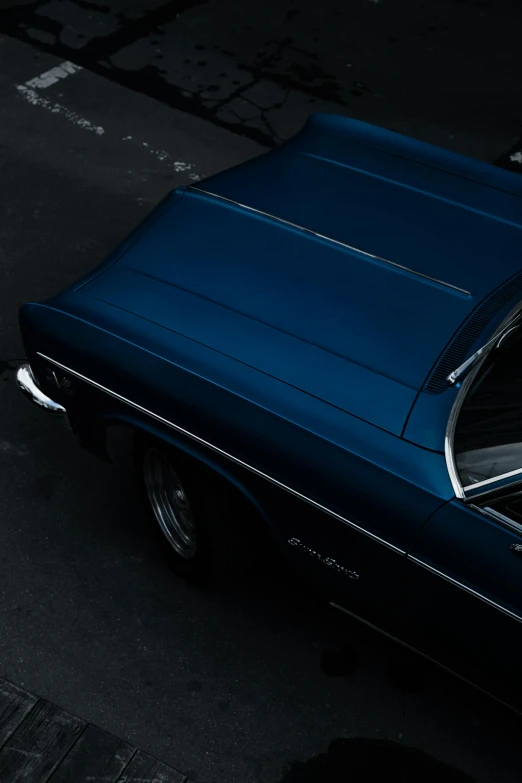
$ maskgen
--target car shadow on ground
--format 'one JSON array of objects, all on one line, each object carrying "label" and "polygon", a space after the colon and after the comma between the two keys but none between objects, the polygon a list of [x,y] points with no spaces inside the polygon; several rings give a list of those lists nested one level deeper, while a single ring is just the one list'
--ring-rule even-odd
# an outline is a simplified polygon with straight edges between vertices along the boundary
[{"label": "car shadow on ground", "polygon": [[401,745],[390,740],[356,739],[339,738],[332,742],[326,753],[320,754],[304,762],[295,762],[289,765],[279,783],[316,783],[321,780],[330,783],[367,783],[367,781],[386,781],[392,783],[436,783],[443,780],[447,783],[472,783],[473,778],[418,749]]},{"label": "car shadow on ground", "polygon": [[[220,735],[231,734],[249,747],[245,762],[258,779],[275,783],[328,783],[384,780],[398,783],[444,781],[448,783],[519,780],[510,769],[516,757],[520,724],[518,716],[433,664],[333,608],[294,579],[280,563],[263,561],[263,574],[242,585],[217,589],[189,586],[168,571],[164,558],[164,547],[150,533],[149,524],[138,499],[133,479],[129,433],[118,433],[110,449],[115,464],[105,467],[64,439],[53,443],[65,470],[53,502],[69,510],[73,498],[85,498],[89,528],[88,537],[83,537],[81,523],[75,537],[61,540],[61,527],[55,531],[61,546],[76,563],[76,547],[81,544],[81,555],[96,569],[97,558],[110,563],[111,569],[100,567],[99,585],[89,567],[89,594],[95,602],[111,591],[111,601],[102,601],[103,613],[117,617],[120,606],[124,617],[135,611],[141,616],[140,625],[156,644],[155,653],[146,659],[147,679],[164,681],[170,670],[170,651],[194,661],[175,683],[174,688],[190,675],[188,694],[165,713],[172,717],[198,699],[202,710],[219,710]],[[287,715],[288,724],[283,735],[269,732],[273,704]],[[141,670],[130,667],[130,673],[117,680],[124,693],[139,680]],[[478,774],[483,757],[490,770],[504,764],[502,777]],[[260,728],[267,731],[266,742],[250,747],[247,739]],[[160,697],[163,687],[142,694],[143,704]],[[71,483],[71,491],[62,500],[60,486]],[[477,764],[473,763],[474,746],[481,748]],[[50,489],[38,486],[38,498]],[[50,435],[42,439],[42,449],[50,442]],[[238,727],[235,715],[240,714],[244,724]],[[89,500],[93,485],[98,489]],[[61,447],[68,458],[63,463]]]}]

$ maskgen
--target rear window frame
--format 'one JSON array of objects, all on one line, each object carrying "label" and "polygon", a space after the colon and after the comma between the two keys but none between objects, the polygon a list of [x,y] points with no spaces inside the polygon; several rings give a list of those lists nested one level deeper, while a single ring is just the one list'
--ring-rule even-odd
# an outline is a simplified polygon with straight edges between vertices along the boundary
[{"label": "rear window frame", "polygon": [[522,327],[522,302],[519,302],[509,313],[491,337],[485,344],[488,348],[464,378],[449,416],[444,440],[446,463],[449,475],[456,497],[465,502],[475,502],[480,496],[508,494],[514,486],[522,482],[522,456],[520,468],[470,485],[463,486],[457,465],[454,447],[454,442],[459,416],[466,399],[473,385],[491,354],[502,339],[516,326]]}]

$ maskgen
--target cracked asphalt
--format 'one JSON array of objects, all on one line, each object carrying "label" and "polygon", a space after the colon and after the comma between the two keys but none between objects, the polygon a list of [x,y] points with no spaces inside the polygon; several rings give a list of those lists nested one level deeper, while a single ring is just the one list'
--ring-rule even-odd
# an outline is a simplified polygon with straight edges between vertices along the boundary
[{"label": "cracked asphalt", "polygon": [[262,4],[237,0],[119,0],[109,3],[99,0],[1,0],[0,5],[0,31],[156,99],[168,105],[269,147],[296,133],[311,112],[322,110],[353,116],[487,160],[496,160],[517,143],[522,133],[519,44],[522,8],[509,0],[428,0],[421,2],[378,0],[325,1],[319,4],[310,0],[266,0]]},{"label": "cracked asphalt", "polygon": [[170,574],[141,514],[123,439],[113,445],[120,458],[113,467],[94,461],[51,421],[18,397],[13,372],[24,355],[17,328],[17,309],[23,301],[46,298],[95,266],[171,188],[211,174],[257,155],[297,131],[311,111],[328,110],[373,122],[517,170],[522,121],[519,79],[520,6],[507,0],[412,3],[369,0],[249,4],[238,2],[50,0],[0,0],[0,565],[0,674],[140,747],[203,783],[293,783],[374,779],[493,783],[518,783],[520,719],[464,685],[315,602],[296,585],[255,584],[247,591],[195,592]]}]

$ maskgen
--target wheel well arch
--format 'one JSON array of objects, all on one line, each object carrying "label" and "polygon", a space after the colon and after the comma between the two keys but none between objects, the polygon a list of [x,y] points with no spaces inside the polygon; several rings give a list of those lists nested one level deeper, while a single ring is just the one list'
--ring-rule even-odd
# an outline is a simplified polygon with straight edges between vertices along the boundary
[{"label": "wheel well arch", "polygon": [[113,413],[101,417],[96,428],[97,432],[97,442],[93,450],[112,464],[118,459],[117,450],[113,448],[113,442],[120,435],[127,439],[126,448],[138,437],[152,437],[164,443],[176,451],[185,462],[190,462],[204,468],[228,495],[230,500],[252,514],[253,522],[257,521],[259,527],[273,539],[275,535],[273,523],[258,499],[231,470],[227,470],[218,460],[214,459],[211,449],[206,450],[178,435],[175,430],[170,430],[153,421],[145,423],[136,416],[118,415]]}]

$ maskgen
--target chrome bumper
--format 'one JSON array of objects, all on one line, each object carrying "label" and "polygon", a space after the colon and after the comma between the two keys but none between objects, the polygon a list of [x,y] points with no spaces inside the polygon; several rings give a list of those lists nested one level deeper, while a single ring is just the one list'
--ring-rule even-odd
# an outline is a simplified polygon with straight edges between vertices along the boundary
[{"label": "chrome bumper", "polygon": [[55,415],[66,415],[66,409],[61,405],[44,394],[37,384],[33,373],[29,363],[22,363],[19,367],[16,373],[16,380],[19,390],[34,404]]}]

